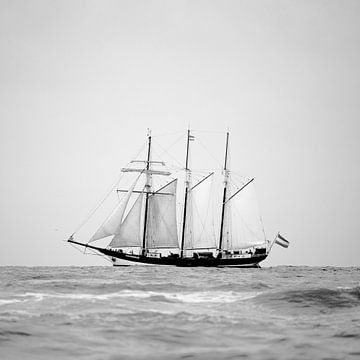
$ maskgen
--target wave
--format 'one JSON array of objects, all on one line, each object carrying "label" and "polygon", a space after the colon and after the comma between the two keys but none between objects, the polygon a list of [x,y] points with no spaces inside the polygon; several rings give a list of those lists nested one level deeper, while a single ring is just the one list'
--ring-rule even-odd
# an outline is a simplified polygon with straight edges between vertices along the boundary
[{"label": "wave", "polygon": [[6,305],[19,302],[22,300],[16,299],[0,299],[0,306],[2,305]]},{"label": "wave", "polygon": [[347,308],[360,306],[360,287],[339,287],[335,289],[323,288],[291,290],[267,294],[258,298],[263,301],[273,303],[287,303],[295,306],[296,307],[314,307],[318,306],[330,309],[339,308]]},{"label": "wave", "polygon": [[31,336],[31,334],[27,332],[21,331],[15,331],[7,330],[1,331],[0,329],[0,339],[3,338],[7,338],[13,336]]},{"label": "wave", "polygon": [[47,299],[81,300],[94,301],[108,301],[115,298],[126,298],[147,299],[155,301],[189,303],[229,303],[247,300],[248,299],[254,298],[260,294],[259,292],[242,292],[222,291],[176,292],[139,291],[137,290],[123,290],[118,292],[102,294],[80,293],[42,293],[28,292],[19,296],[14,299],[4,300],[0,300],[0,305],[10,304],[15,302],[26,301],[43,301]]}]

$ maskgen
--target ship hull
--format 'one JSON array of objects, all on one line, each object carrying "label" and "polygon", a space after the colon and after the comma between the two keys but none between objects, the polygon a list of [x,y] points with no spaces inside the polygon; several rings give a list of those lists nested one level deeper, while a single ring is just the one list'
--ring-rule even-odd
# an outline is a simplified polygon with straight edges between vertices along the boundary
[{"label": "ship hull", "polygon": [[77,242],[69,239],[68,242],[95,250],[109,257],[111,260],[114,266],[125,266],[133,263],[149,265],[166,265],[182,267],[259,267],[260,262],[266,259],[268,253],[257,254],[253,254],[245,256],[229,257],[198,256],[188,257],[179,257],[178,255],[162,256],[155,256],[131,254],[120,251],[98,247]]},{"label": "ship hull", "polygon": [[267,254],[255,255],[244,258],[217,258],[213,257],[209,258],[201,258],[187,257],[183,258],[177,257],[153,257],[138,255],[132,255],[124,253],[113,252],[115,253],[110,257],[114,266],[128,266],[135,263],[137,264],[150,265],[168,265],[182,267],[253,267],[259,267],[259,263],[267,258]]}]

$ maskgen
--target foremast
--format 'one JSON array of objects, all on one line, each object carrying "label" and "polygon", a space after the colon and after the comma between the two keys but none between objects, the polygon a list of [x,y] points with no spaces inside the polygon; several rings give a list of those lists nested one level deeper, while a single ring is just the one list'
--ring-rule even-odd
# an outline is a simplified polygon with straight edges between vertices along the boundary
[{"label": "foremast", "polygon": [[122,171],[131,171],[140,172],[146,176],[144,190],[139,193],[143,196],[144,202],[142,211],[139,215],[141,233],[140,248],[140,255],[145,257],[150,249],[167,248],[171,248],[175,247],[179,249],[176,227],[176,179],[171,181],[156,191],[153,190],[153,175],[159,175],[168,176],[172,174],[167,171],[157,170],[153,168],[152,164],[159,164],[165,166],[164,161],[152,161],[152,139],[150,131],[148,133],[148,147],[146,160],[135,160],[131,163],[140,162],[145,163],[144,169],[122,169]]}]

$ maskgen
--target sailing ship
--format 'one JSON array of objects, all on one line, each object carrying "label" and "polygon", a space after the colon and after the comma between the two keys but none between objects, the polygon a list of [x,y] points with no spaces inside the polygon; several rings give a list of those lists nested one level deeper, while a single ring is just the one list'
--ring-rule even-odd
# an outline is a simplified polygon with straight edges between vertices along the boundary
[{"label": "sailing ship", "polygon": [[[122,266],[134,263],[160,265],[222,267],[259,267],[260,262],[266,259],[274,243],[288,248],[288,242],[279,232],[273,241],[267,241],[257,205],[253,185],[254,178],[248,178],[239,185],[235,185],[229,163],[229,132],[226,132],[224,160],[220,169],[212,171],[195,181],[194,172],[190,163],[191,145],[195,138],[191,130],[186,131],[186,146],[185,167],[181,168],[183,176],[174,176],[161,159],[154,159],[151,131],[147,135],[147,149],[145,158],[131,160],[129,167],[122,168],[122,175],[136,175],[132,183],[125,189],[116,189],[116,193],[122,195],[110,214],[87,242],[81,242],[74,239],[76,232],[72,234],[67,241],[108,257],[114,266]],[[103,239],[110,239],[107,246],[96,246],[91,243]],[[199,204],[206,210],[201,212]],[[156,182],[160,177],[163,181]],[[215,178],[222,180],[216,182]]]}]

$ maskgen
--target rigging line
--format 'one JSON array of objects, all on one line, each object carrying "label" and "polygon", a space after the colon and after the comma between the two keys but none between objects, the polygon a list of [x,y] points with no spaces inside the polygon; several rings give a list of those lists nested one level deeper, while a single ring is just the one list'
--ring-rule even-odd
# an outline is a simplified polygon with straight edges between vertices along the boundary
[{"label": "rigging line", "polygon": [[209,157],[212,157],[221,168],[222,166],[221,161],[218,160],[220,159],[215,158],[212,154],[205,146],[200,140],[197,136],[196,140],[198,144],[199,143],[204,150],[211,156]]},{"label": "rigging line", "polygon": [[[169,165],[169,162],[165,162],[166,164],[166,168],[170,170],[173,169],[178,169],[180,168],[180,164],[170,153],[166,154],[170,157],[172,157],[173,158],[169,160],[172,161],[174,161],[178,163],[178,165],[171,163]],[[165,152],[162,152],[161,155],[154,148],[153,152],[154,156],[160,159],[163,159],[162,155],[163,156]]]},{"label": "rigging line", "polygon": [[[141,176],[144,172],[147,169],[143,169],[132,184],[133,184],[137,185],[136,184]],[[106,218],[103,222],[101,226],[101,227],[105,225],[108,219]],[[120,200],[126,199],[124,198],[128,195],[124,195],[124,197]],[[89,244],[91,239],[86,243]],[[116,188],[117,186],[119,182],[116,184]],[[118,192],[116,189],[116,193],[118,194]],[[119,205],[118,203],[117,207]],[[118,197],[119,199],[119,194]],[[100,240],[99,238],[98,240]],[[96,241],[95,239],[94,241]]]},{"label": "rigging line", "polygon": [[231,171],[231,177],[233,181],[237,181],[241,183],[247,182],[247,181],[251,179],[251,177],[244,175],[239,174],[235,172]]},{"label": "rigging line", "polygon": [[262,216],[260,216],[260,220],[263,234],[264,235],[264,239],[266,240],[266,236],[265,229]]},{"label": "rigging line", "polygon": [[[231,177],[232,182],[235,186],[235,187],[239,188],[240,187],[245,183],[252,179],[251,177],[242,175],[236,174],[231,173],[232,176]],[[255,177],[254,178],[255,180]]]},{"label": "rigging line", "polygon": [[75,235],[89,220],[94,214],[102,205],[111,193],[117,186],[120,180],[123,175],[121,173],[116,180],[112,185],[110,189],[106,192],[99,204],[92,209],[89,213],[89,214],[85,219],[75,230],[71,236]]},{"label": "rigging line", "polygon": [[253,181],[254,181],[254,178],[253,178],[249,181],[234,193],[223,203],[226,203],[230,201],[230,200],[234,197],[241,191],[246,187]]},{"label": "rigging line", "polygon": [[[104,254],[100,254],[98,253],[93,250],[86,247],[84,251],[83,250],[78,248],[75,244],[70,243],[70,245],[78,251],[82,253],[82,254],[89,255],[94,255],[99,256],[104,258],[111,263],[111,259],[110,261]],[[90,251],[92,253],[86,253],[86,250]]]},{"label": "rigging line", "polygon": [[197,178],[202,178],[210,174],[211,173],[215,174],[217,169],[216,169],[210,168],[212,169],[191,169],[194,180],[197,180]]},{"label": "rigging line", "polygon": [[207,175],[207,176],[202,179],[197,183],[188,190],[191,191],[194,189],[208,178],[214,174],[214,172],[211,173]]},{"label": "rigging line", "polygon": [[[258,215],[257,218],[261,226],[261,230],[264,236],[264,239],[266,239],[265,227],[264,226],[262,216]],[[254,193],[254,202],[257,209],[259,210],[259,203],[258,198],[256,193]],[[238,214],[241,219],[242,217],[237,207],[236,204],[233,204],[233,208]],[[256,233],[250,228],[249,227],[244,220],[245,225],[248,229],[253,235],[256,235]],[[252,182],[252,180],[249,180],[243,187],[243,188],[247,186],[248,184]],[[240,187],[235,184],[238,189]],[[236,194],[237,193],[234,193],[234,197]],[[240,192],[241,189],[237,191]],[[244,181],[241,182],[244,184]],[[255,236],[256,238],[258,237],[256,236]]]},{"label": "rigging line", "polygon": [[[94,207],[89,213],[87,217],[85,219],[75,230],[72,234],[71,236],[75,235],[89,220],[102,205],[111,193],[118,185],[123,175],[122,171],[113,184],[112,184],[110,189],[106,192],[99,204]],[[144,147],[144,142],[140,149],[136,155],[136,157],[138,157]],[[127,167],[130,163],[130,162],[126,165]]]},{"label": "rigging line", "polygon": [[159,155],[160,160],[164,154],[166,154],[172,158],[177,163],[181,166],[183,165],[174,157],[169,153],[169,150],[174,146],[182,139],[183,139],[184,135],[182,134],[167,148],[169,149],[165,149],[160,143],[155,140],[155,143],[160,147],[163,152],[163,153]]},{"label": "rigging line", "polygon": [[70,243],[71,246],[78,251],[82,253],[83,253],[82,249],[78,248],[79,247],[74,244]]},{"label": "rigging line", "polygon": [[228,132],[224,131],[214,131],[202,130],[198,129],[198,130],[191,129],[192,132],[205,133],[212,133],[221,134],[225,134]]},{"label": "rigging line", "polygon": [[[119,177],[119,181],[117,182],[116,187],[117,188],[116,190],[117,196],[119,201],[123,199],[120,199],[120,192],[122,192],[118,189],[121,178],[123,176],[124,172],[121,172],[121,176]],[[139,174],[133,183],[138,181],[140,177],[144,172],[146,169],[146,167],[144,167],[140,172]],[[129,162],[125,165],[125,169],[126,168],[131,165],[131,161]]]},{"label": "rigging line", "polygon": [[169,132],[156,135],[153,135],[153,137],[161,137],[166,136],[173,135],[181,133],[183,134],[183,131],[175,131],[173,132]]},{"label": "rigging line", "polygon": [[[243,225],[243,230],[246,230],[251,234],[257,239],[259,240],[258,236],[257,235],[256,230],[255,230],[249,226],[248,222],[246,220],[242,215],[240,210],[235,206],[234,205],[233,210],[237,216],[237,218],[241,219],[242,227]],[[261,224],[261,217],[258,218]]]},{"label": "rigging line", "polygon": [[206,209],[206,213],[204,217],[202,218],[198,207],[196,203],[196,201],[194,201],[193,204],[197,217],[201,226],[201,231],[199,235],[199,238],[202,239],[203,235],[204,234],[208,236],[209,235],[207,231],[205,226],[208,220],[209,214],[209,206],[210,208],[209,200]]},{"label": "rigging line", "polygon": [[[165,221],[165,219],[163,215],[160,217],[159,213],[158,215],[162,221],[164,226],[165,226],[167,234],[171,234],[171,228]],[[154,235],[158,233],[158,230],[157,226],[155,230],[154,231],[155,225],[153,229],[152,227],[152,235],[150,240],[151,240],[154,250],[155,248],[155,242],[154,240],[155,236]],[[177,231],[176,234],[177,236]],[[178,242],[178,239],[177,240]]]},{"label": "rigging line", "polygon": [[234,176],[241,178],[250,179],[250,177],[246,175],[238,173],[238,172],[232,170],[231,172],[232,176],[236,175]]},{"label": "rigging line", "polygon": [[138,159],[137,158],[141,152],[142,152],[145,147],[147,142],[146,141],[144,142],[143,143],[140,148],[140,149],[136,154],[134,158],[134,159]]},{"label": "rigging line", "polygon": [[165,187],[169,185],[178,179],[173,179],[173,180],[167,183],[161,187],[151,195],[155,195],[165,188]]},{"label": "rigging line", "polygon": [[[105,255],[101,253],[99,253],[92,249],[86,248],[85,249],[84,254],[86,255],[99,256],[103,258],[109,262],[112,263],[112,261]],[[90,252],[85,253],[86,249]]]}]

